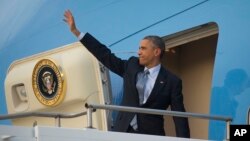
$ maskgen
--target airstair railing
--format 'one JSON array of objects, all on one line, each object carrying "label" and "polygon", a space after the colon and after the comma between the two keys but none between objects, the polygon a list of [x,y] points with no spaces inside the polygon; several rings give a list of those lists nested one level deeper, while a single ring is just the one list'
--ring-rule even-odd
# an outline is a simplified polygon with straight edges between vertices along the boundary
[{"label": "airstair railing", "polygon": [[220,116],[216,116],[204,114],[200,114],[187,112],[183,112],[164,110],[150,109],[144,108],[140,108],[124,106],[110,105],[91,104],[85,104],[86,108],[88,108],[87,113],[87,119],[88,123],[87,124],[89,128],[92,128],[92,111],[95,111],[96,109],[111,110],[127,112],[138,113],[150,114],[159,115],[175,116],[180,117],[190,117],[203,119],[207,119],[225,121],[226,123],[226,140],[230,141],[229,140],[230,137],[229,132],[230,124],[232,120],[232,118],[230,117]]},{"label": "airstair railing", "polygon": [[55,122],[56,126],[61,127],[61,118],[73,118],[85,115],[87,115],[87,112],[85,111],[83,112],[70,114],[60,113],[44,112],[33,112],[19,113],[4,115],[0,115],[0,120],[15,119],[19,118],[34,117],[46,117],[55,118]]},{"label": "airstair railing", "polygon": [[[124,106],[109,105],[91,104],[86,104],[87,111],[78,113],[68,114],[62,113],[42,112],[33,112],[19,113],[4,115],[0,115],[0,120],[15,119],[19,118],[32,117],[48,117],[55,118],[55,120],[56,126],[61,127],[61,118],[73,118],[85,115],[87,115],[87,124],[88,128],[92,128],[92,113],[96,111],[96,109],[111,110],[127,112],[140,113],[150,114],[159,115],[175,116],[182,117],[192,117],[196,118],[207,119],[225,121],[226,123],[226,131],[227,129],[226,136],[226,140],[229,140],[229,129],[232,118],[230,117],[220,116],[216,116],[204,114],[200,114],[187,112],[183,112],[164,110],[150,109],[144,108],[140,108]],[[249,125],[250,112],[250,108],[249,107],[248,114],[248,123]]]}]

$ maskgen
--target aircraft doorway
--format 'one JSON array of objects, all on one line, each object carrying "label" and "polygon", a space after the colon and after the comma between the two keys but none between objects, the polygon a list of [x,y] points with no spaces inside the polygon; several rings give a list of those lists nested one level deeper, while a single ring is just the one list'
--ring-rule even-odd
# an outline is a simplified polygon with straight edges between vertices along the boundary
[{"label": "aircraft doorway", "polygon": [[[213,71],[216,49],[218,37],[218,28],[216,23],[209,23],[200,26],[163,37],[166,43],[166,51],[162,60],[162,64],[169,70],[174,73],[182,79],[184,100],[185,107],[187,112],[207,114],[209,113],[209,109],[211,86]],[[189,122],[191,138],[204,139],[208,139],[208,130],[209,120],[193,118],[189,118]],[[173,122],[172,117],[166,116],[165,119],[165,128],[167,135],[171,136],[175,136],[175,130]]]}]

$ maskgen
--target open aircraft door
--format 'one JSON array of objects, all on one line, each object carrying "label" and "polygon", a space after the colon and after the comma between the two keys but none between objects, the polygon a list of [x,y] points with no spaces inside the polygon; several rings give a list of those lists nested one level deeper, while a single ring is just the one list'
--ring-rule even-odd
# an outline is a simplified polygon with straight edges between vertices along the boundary
[{"label": "open aircraft door", "polygon": [[[44,52],[25,58],[15,61],[10,66],[5,81],[5,92],[8,114],[22,113],[27,112],[53,112],[78,113],[86,110],[85,105],[87,103],[94,103],[103,104],[110,103],[110,93],[111,95],[109,76],[108,70],[93,57],[85,48],[81,43],[78,42],[68,45]],[[53,118],[35,117],[28,117],[26,118],[12,119],[12,125],[19,125],[32,126],[36,120],[38,125],[55,125],[55,121]],[[98,111],[93,114],[93,127],[103,130],[108,130],[108,112],[98,110]],[[86,116],[82,116],[77,118],[67,119],[62,119],[61,124],[62,127],[69,127],[80,128],[88,126]]]}]

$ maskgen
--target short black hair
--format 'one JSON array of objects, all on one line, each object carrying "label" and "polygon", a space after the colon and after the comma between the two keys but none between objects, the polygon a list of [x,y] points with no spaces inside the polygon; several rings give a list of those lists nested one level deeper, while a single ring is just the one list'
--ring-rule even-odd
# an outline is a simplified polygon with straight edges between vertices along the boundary
[{"label": "short black hair", "polygon": [[165,50],[165,44],[164,40],[160,37],[155,35],[149,35],[147,36],[146,36],[142,39],[149,40],[156,46],[154,47],[157,47],[161,49],[161,51],[160,57],[162,58]]}]

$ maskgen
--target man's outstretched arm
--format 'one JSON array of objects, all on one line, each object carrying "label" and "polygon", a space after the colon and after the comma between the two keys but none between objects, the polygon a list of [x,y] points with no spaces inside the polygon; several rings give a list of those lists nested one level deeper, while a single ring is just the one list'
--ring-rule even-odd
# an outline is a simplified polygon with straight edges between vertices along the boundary
[{"label": "man's outstretched arm", "polygon": [[70,30],[89,51],[101,62],[108,68],[115,73],[121,76],[122,78],[124,71],[125,61],[117,57],[112,53],[111,54],[111,50],[109,49],[88,33],[81,33],[77,28],[75,23],[74,18],[70,10],[66,10],[64,14],[64,19],[63,19],[68,25],[70,29]]}]

